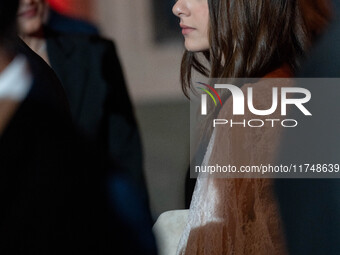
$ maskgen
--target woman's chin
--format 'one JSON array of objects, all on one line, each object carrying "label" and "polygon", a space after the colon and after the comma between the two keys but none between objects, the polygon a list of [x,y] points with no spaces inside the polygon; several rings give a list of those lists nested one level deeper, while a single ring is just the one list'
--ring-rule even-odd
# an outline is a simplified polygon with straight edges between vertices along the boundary
[{"label": "woman's chin", "polygon": [[200,52],[205,51],[209,49],[209,46],[207,45],[203,45],[195,43],[190,42],[189,40],[185,40],[185,45],[184,45],[186,50],[190,52]]},{"label": "woman's chin", "polygon": [[42,27],[42,23],[41,21],[37,19],[38,20],[33,20],[24,24],[20,24],[19,28],[21,32],[22,33],[26,35],[32,35],[37,33]]}]

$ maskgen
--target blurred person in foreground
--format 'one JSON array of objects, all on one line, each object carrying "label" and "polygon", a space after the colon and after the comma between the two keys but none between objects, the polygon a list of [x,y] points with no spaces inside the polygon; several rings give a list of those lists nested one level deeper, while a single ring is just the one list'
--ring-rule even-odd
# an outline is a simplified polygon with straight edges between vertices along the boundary
[{"label": "blurred person in foreground", "polygon": [[137,126],[122,70],[113,42],[98,36],[78,35],[61,33],[48,28],[44,24],[47,8],[45,0],[21,0],[18,13],[19,34],[26,44],[46,61],[56,73],[64,88],[68,99],[73,120],[78,130],[87,138],[99,144],[99,149],[109,156],[117,169],[131,176],[141,189],[145,190],[143,170],[141,143]]},{"label": "blurred person in foreground", "polygon": [[[12,0],[0,0],[0,52],[1,56],[0,91],[0,156],[1,182],[0,201],[1,205],[0,226],[0,254],[57,254],[66,250],[74,251],[78,250],[85,251],[85,246],[79,247],[80,240],[86,240],[86,233],[80,228],[81,222],[86,218],[84,207],[80,209],[80,205],[73,202],[78,195],[77,191],[82,188],[78,183],[84,183],[86,177],[81,173],[76,173],[74,169],[76,155],[70,151],[77,150],[76,142],[66,98],[63,90],[58,80],[46,63],[25,45],[17,39],[15,27],[18,1]],[[83,225],[91,229],[95,226],[86,223]]]},{"label": "blurred person in foreground", "polygon": [[[127,221],[117,203],[120,197],[112,187],[108,188],[108,182],[115,183],[119,181],[119,177],[107,175],[107,164],[104,156],[89,148],[90,143],[78,136],[73,127],[66,97],[62,87],[55,74],[46,63],[16,36],[16,18],[18,1],[8,0],[0,0],[0,156],[1,182],[0,201],[2,209],[0,215],[0,254],[105,254],[123,250],[125,254],[154,254],[154,247],[138,238],[141,234],[148,236],[148,229]],[[136,193],[126,193],[132,201],[136,201]],[[116,203],[106,201],[116,197]],[[95,168],[97,174],[92,174]]]},{"label": "blurred person in foreground", "polygon": [[[146,229],[151,229],[152,221],[148,206],[148,200],[143,171],[142,152],[140,139],[137,125],[128,93],[123,73],[113,42],[98,36],[81,35],[61,33],[48,28],[43,24],[47,7],[45,0],[21,0],[18,15],[20,37],[38,54],[49,64],[56,73],[62,84],[69,102],[73,121],[78,131],[87,139],[98,145],[95,149],[100,154],[107,156],[110,160],[111,170],[108,175],[108,187],[113,191],[109,193],[110,203],[117,208],[122,218],[140,230],[137,238],[143,243],[153,246],[152,235]],[[95,168],[93,174],[97,174]]]}]

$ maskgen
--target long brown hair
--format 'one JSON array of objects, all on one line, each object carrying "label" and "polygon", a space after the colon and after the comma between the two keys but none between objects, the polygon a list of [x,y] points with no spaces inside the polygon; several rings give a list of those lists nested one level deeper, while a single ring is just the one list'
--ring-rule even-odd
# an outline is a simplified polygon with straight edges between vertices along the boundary
[{"label": "long brown hair", "polygon": [[[208,0],[210,19],[209,37],[210,49],[204,52],[198,53],[186,51],[182,59],[181,70],[181,78],[182,88],[186,96],[188,96],[191,82],[193,69],[207,77],[220,78],[261,77],[285,63],[294,71],[298,68],[300,60],[310,45],[310,38],[307,31],[298,0]],[[205,66],[199,56],[202,55],[209,61],[209,66]]]}]

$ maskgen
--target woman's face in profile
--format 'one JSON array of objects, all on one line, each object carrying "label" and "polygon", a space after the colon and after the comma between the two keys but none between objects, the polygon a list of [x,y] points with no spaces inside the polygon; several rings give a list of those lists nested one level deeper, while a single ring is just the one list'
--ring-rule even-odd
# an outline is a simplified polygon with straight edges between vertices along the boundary
[{"label": "woman's face in profile", "polygon": [[182,33],[185,39],[185,47],[188,51],[192,51],[194,52],[199,51],[203,51],[209,49],[209,39],[208,35],[209,19],[209,11],[208,4],[207,0],[178,0],[174,6],[172,10],[175,15],[180,18],[180,25],[182,29]]},{"label": "woman's face in profile", "polygon": [[45,7],[45,0],[20,0],[20,3],[18,13],[18,21],[20,33],[24,35],[30,35],[38,32],[41,28],[43,24],[44,15]]}]

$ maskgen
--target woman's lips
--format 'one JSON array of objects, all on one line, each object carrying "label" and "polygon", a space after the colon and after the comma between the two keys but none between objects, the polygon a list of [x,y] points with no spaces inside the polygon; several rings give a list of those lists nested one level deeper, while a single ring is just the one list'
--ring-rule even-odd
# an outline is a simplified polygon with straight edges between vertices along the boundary
[{"label": "woman's lips", "polygon": [[180,24],[180,26],[182,29],[182,34],[185,35],[189,34],[190,33],[196,29],[185,25]]},{"label": "woman's lips", "polygon": [[37,12],[37,8],[30,8],[30,9],[20,12],[18,16],[20,17],[31,18],[35,16],[36,16]]}]

